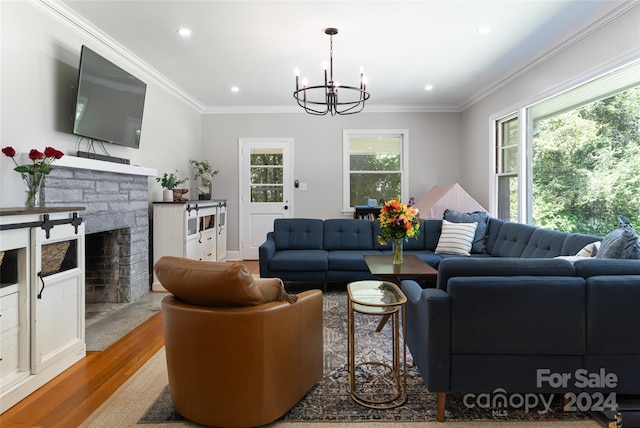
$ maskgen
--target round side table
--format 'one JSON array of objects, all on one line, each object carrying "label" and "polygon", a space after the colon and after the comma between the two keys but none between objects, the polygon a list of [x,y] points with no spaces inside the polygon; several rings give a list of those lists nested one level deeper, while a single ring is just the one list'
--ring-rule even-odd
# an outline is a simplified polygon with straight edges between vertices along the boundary
[{"label": "round side table", "polygon": [[[348,370],[350,395],[355,402],[364,406],[375,409],[388,409],[397,407],[405,403],[407,398],[406,387],[406,343],[405,339],[406,323],[405,308],[406,298],[398,286],[389,282],[388,281],[358,281],[347,284],[348,302]],[[392,365],[380,361],[368,361],[355,364],[355,313],[367,315],[384,316],[390,318],[392,333]],[[381,366],[390,370],[394,380],[396,393],[387,398],[379,399],[364,397],[357,392],[355,377],[355,369],[361,366]],[[400,326],[402,322],[402,340],[400,333]]]}]

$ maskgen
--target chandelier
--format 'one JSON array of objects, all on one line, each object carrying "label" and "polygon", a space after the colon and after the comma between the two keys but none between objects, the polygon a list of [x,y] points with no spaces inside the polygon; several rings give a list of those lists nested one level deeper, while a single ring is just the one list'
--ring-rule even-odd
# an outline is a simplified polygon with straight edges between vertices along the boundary
[{"label": "chandelier", "polygon": [[367,80],[362,67],[360,69],[360,87],[347,86],[341,85],[333,80],[333,36],[339,32],[336,28],[327,28],[324,33],[330,36],[330,59],[328,73],[326,62],[324,65],[324,85],[308,86],[305,78],[302,82],[302,87],[299,86],[299,71],[297,68],[295,72],[296,89],[293,95],[300,107],[304,108],[307,113],[315,115],[325,115],[329,112],[332,116],[337,115],[345,115],[359,113],[364,109],[365,103],[371,96],[366,90],[366,86]]}]

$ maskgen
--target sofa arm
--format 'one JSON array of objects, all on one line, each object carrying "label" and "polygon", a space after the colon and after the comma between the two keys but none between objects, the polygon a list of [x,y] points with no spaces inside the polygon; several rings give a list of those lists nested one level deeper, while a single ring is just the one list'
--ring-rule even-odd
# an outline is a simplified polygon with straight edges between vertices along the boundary
[{"label": "sofa arm", "polygon": [[406,308],[407,312],[406,340],[414,362],[418,367],[425,384],[430,392],[444,392],[449,390],[450,364],[450,298],[444,291],[436,289],[422,289],[415,281],[407,280],[401,282],[401,287],[407,298]]},{"label": "sofa arm", "polygon": [[273,277],[270,271],[269,267],[269,263],[270,259],[274,256],[276,252],[276,248],[274,236],[274,232],[268,232],[266,241],[260,245],[259,250],[259,266],[260,276],[264,278]]}]

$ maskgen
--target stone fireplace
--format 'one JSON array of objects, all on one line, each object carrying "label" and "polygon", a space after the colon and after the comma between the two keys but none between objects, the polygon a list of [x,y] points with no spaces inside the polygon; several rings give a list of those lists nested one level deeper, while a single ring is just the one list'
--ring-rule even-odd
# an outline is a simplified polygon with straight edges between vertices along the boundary
[{"label": "stone fireplace", "polygon": [[150,247],[148,177],[157,175],[156,171],[152,169],[65,156],[56,163],[52,171],[44,180],[41,198],[47,206],[84,206],[86,210],[80,213],[85,223],[85,255],[86,303],[117,303],[132,302],[150,291]]}]

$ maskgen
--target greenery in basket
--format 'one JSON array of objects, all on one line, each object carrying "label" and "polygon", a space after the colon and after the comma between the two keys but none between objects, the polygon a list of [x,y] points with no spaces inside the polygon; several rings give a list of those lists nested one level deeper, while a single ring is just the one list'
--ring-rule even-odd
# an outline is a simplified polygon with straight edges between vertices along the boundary
[{"label": "greenery in basket", "polygon": [[176,188],[180,185],[188,181],[188,178],[178,179],[177,175],[178,171],[176,169],[175,173],[164,173],[162,177],[156,177],[156,181],[160,183],[163,188],[168,190],[172,190]]},{"label": "greenery in basket", "polygon": [[201,193],[206,193],[209,191],[211,182],[214,176],[218,174],[220,170],[214,170],[210,163],[206,160],[198,161],[194,160],[190,160],[190,162],[193,166],[194,170],[194,179],[200,179],[200,186],[198,186],[198,191]]}]

